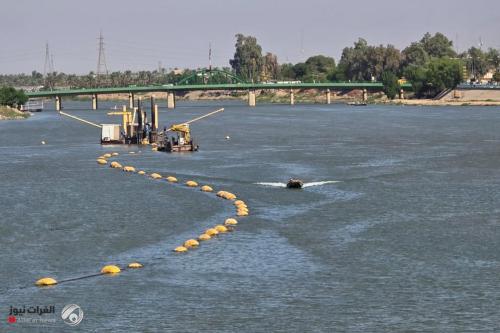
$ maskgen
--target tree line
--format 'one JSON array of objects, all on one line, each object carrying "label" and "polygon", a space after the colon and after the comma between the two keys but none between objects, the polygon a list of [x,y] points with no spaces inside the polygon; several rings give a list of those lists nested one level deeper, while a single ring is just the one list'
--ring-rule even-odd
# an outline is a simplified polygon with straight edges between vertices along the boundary
[{"label": "tree line", "polygon": [[[231,72],[247,82],[293,81],[310,82],[357,81],[383,81],[387,95],[392,98],[398,93],[398,78],[406,78],[413,86],[415,92],[418,97],[433,97],[445,88],[452,88],[462,81],[470,79],[474,81],[492,69],[495,73],[493,80],[500,83],[500,55],[498,50],[491,48],[485,51],[474,46],[459,54],[454,50],[452,41],[440,32],[433,34],[427,33],[419,40],[412,43],[401,51],[392,45],[371,45],[364,39],[360,38],[351,46],[344,48],[338,64],[333,57],[325,55],[313,55],[303,62],[295,63],[279,63],[277,56],[269,52],[264,52],[255,37],[236,34],[235,52],[233,58],[229,60],[230,67],[221,69]],[[105,87],[135,85],[155,85],[174,84],[185,81],[197,72],[193,69],[167,72],[163,69],[151,71],[116,71],[104,76],[98,76],[93,72],[83,75],[54,72],[45,76],[35,70],[30,74],[0,75],[0,85],[19,86],[37,86],[43,89],[52,89],[56,87],[77,88]],[[195,75],[188,83],[223,83],[234,82],[233,78],[216,73],[206,76]]]}]

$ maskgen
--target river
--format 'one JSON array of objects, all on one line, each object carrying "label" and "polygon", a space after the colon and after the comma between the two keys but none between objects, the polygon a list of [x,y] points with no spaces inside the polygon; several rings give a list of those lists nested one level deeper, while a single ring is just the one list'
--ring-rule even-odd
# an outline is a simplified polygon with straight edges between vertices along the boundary
[{"label": "river", "polygon": [[[60,116],[53,110],[46,110],[26,120],[0,122],[0,213],[1,276],[0,297],[2,316],[7,319],[10,307],[56,305],[58,322],[48,327],[1,321],[0,330],[66,331],[70,328],[58,316],[65,304],[78,304],[85,314],[81,323],[70,330],[105,332],[129,331],[288,332],[351,332],[430,331],[434,332],[499,331],[500,295],[498,284],[500,269],[500,111],[491,107],[444,107],[312,105],[258,105],[254,109],[236,102],[178,103],[176,110],[159,109],[161,127],[200,116],[223,105],[225,112],[192,124],[192,131],[201,151],[190,154],[169,154],[151,151],[151,147],[101,146],[99,129]],[[118,152],[117,160],[150,173],[155,172],[233,192],[247,202],[251,215],[240,219],[234,232],[221,235],[186,253],[172,253],[172,249],[235,213],[230,202],[191,188],[97,165],[96,157],[107,152]],[[89,111],[90,102],[63,101],[67,112],[98,123],[119,123],[122,118],[105,115],[117,102],[100,102],[101,111]],[[134,260],[145,265],[142,269],[124,271],[116,276],[97,276],[44,288],[34,287],[35,280],[47,276],[62,280],[97,273],[106,264],[125,266]],[[296,176],[313,185],[298,191],[262,184],[284,182]]]}]

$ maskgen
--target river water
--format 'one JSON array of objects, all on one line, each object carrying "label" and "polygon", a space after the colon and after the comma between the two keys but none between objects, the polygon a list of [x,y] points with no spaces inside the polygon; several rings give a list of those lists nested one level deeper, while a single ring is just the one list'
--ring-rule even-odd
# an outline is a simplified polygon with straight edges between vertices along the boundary
[{"label": "river water", "polygon": [[[494,331],[500,330],[500,207],[500,113],[497,107],[442,107],[311,105],[258,105],[253,109],[239,103],[180,103],[175,110],[160,109],[161,126],[184,121],[224,106],[227,111],[191,125],[201,151],[191,154],[170,154],[154,152],[148,147],[100,146],[98,129],[58,115],[50,109],[23,121],[0,122],[0,213],[1,276],[0,295],[2,331],[72,331],[297,332],[352,332],[427,331],[433,332]],[[95,158],[106,152],[118,152],[117,161],[144,170],[191,180],[236,193],[249,204],[250,216],[240,219],[236,231],[218,237],[185,254],[172,253],[172,249],[235,213],[230,202],[200,191],[97,165]],[[57,322],[47,326],[6,323],[10,307],[55,305]],[[33,284],[38,278],[49,276],[62,280],[96,273],[106,264],[125,266],[134,260],[144,264],[144,269],[124,271],[116,276],[98,276],[40,289]],[[109,109],[120,102],[100,102],[100,111],[88,111],[89,102],[63,102],[68,112],[98,123],[119,123],[122,118],[105,116]],[[85,315],[77,327],[67,326],[58,315],[66,304],[79,304]],[[257,183],[282,183],[292,176],[314,184],[300,191]]]}]

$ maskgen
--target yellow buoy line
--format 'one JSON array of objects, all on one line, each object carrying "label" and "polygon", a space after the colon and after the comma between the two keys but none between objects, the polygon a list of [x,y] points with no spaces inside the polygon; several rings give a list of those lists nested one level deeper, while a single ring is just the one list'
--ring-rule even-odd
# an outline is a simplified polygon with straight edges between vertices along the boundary
[{"label": "yellow buoy line", "polygon": [[[225,233],[233,231],[238,222],[235,218],[227,218],[223,223],[207,229],[197,237],[186,240],[183,244],[174,248],[173,251],[177,253],[183,253],[196,248],[200,246],[200,242],[204,242]],[[36,281],[34,284],[41,287],[46,286],[52,286],[58,284],[104,275],[116,275],[128,269],[136,269],[144,267],[141,263],[133,262],[122,268],[116,265],[107,265],[102,268],[100,272],[78,277],[58,281],[53,278],[49,277],[42,278]],[[137,171],[135,167],[131,166],[124,166],[116,161],[111,161],[110,167],[116,169],[120,169],[125,172],[136,173],[139,175],[145,175],[153,179],[158,180],[163,179],[170,183],[178,183],[178,179],[173,176],[164,177],[158,173],[152,173],[148,175],[145,171],[141,170]],[[216,193],[216,196],[233,202],[236,210],[236,216],[248,216],[249,212],[248,206],[243,200],[237,199],[236,195],[230,192],[221,190]],[[108,165],[108,159],[120,155],[117,153],[107,153],[98,157],[96,161],[100,165]],[[187,187],[196,188],[200,185],[195,181],[189,180],[183,184]],[[210,193],[214,192],[213,188],[207,184],[200,187],[200,191]]]}]

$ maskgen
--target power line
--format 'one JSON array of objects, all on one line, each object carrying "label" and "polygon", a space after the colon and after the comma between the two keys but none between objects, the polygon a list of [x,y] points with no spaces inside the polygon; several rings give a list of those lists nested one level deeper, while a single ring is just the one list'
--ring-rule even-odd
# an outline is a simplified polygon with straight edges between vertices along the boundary
[{"label": "power line", "polygon": [[98,85],[100,80],[99,80],[101,75],[103,75],[107,76],[108,74],[108,70],[105,57],[104,48],[104,39],[101,31],[100,30],[100,34],[98,39],[99,41],[99,49],[97,65],[96,76],[97,83]]}]

